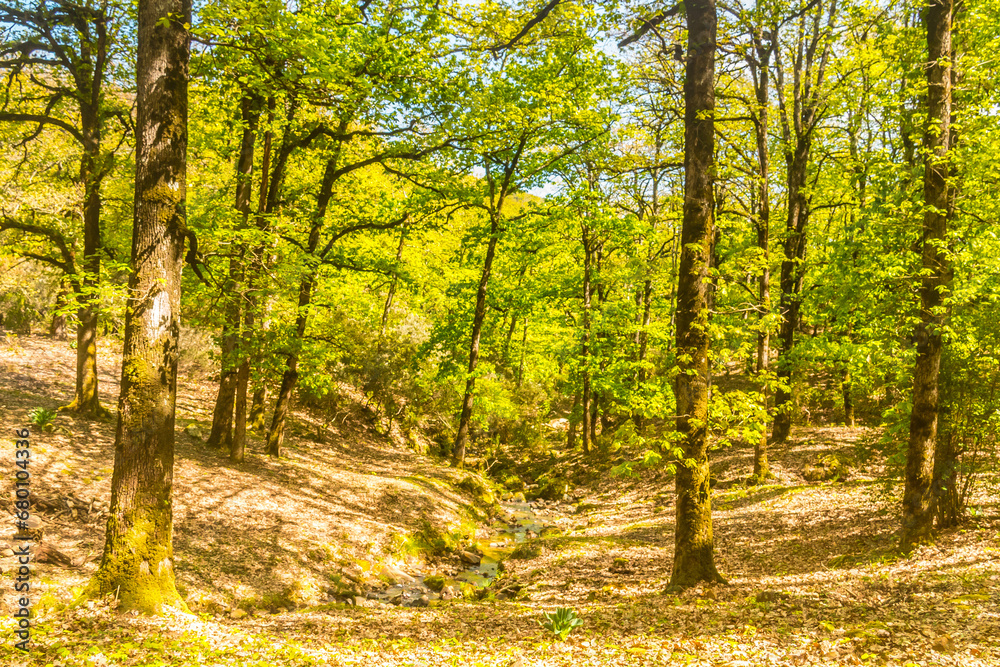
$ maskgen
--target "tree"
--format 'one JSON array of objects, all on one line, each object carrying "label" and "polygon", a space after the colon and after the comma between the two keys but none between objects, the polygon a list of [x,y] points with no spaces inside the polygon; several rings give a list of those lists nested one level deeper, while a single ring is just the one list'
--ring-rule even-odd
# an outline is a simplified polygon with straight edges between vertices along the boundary
[{"label": "tree", "polygon": [[172,539],[172,486],[181,274],[185,236],[187,118],[190,0],[140,0],[138,7],[137,108],[135,206],[128,307],[126,321],[112,491],[105,546],[100,566],[85,594],[116,594],[122,607],[155,614],[164,604],[184,606],[175,587]]},{"label": "tree", "polygon": [[[107,0],[76,2],[69,0],[40,1],[33,3],[0,3],[0,20],[5,26],[4,39],[0,46],[0,69],[8,71],[6,96],[0,112],[0,122],[15,123],[32,128],[21,144],[36,140],[45,128],[55,128],[65,133],[80,146],[81,154],[78,182],[83,186],[82,214],[83,260],[78,260],[67,239],[54,228],[8,219],[0,229],[14,229],[53,240],[60,256],[54,260],[47,254],[34,257],[65,272],[77,303],[77,363],[74,401],[62,409],[95,416],[109,415],[99,402],[97,364],[98,289],[100,282],[102,243],[101,227],[102,185],[114,165],[113,154],[103,143],[107,120],[118,116],[126,130],[130,130],[127,114],[104,89],[116,43],[115,21],[122,10]],[[16,85],[27,85],[33,91],[15,99],[15,108],[11,109],[11,89]],[[63,100],[72,100],[73,111],[66,110]]]},{"label": "tree", "polygon": [[676,341],[678,373],[675,382],[677,424],[684,459],[677,469],[676,496],[675,552],[670,586],[684,588],[703,582],[723,582],[714,561],[708,455],[709,311],[708,279],[714,233],[714,152],[715,66],[717,17],[714,0],[697,0],[687,3],[688,49],[684,90],[685,108],[685,190],[678,288]]},{"label": "tree", "polygon": [[[519,42],[538,22],[558,18],[548,14],[558,3],[553,3],[525,27],[501,22],[502,29],[517,33],[501,47],[504,58],[496,65],[493,57],[482,55],[493,47],[474,46],[485,59],[478,67],[484,69],[482,91],[470,96],[471,107],[466,119],[469,135],[478,138],[466,146],[467,159],[460,169],[483,171],[479,187],[471,188],[467,205],[484,212],[488,227],[485,256],[476,289],[468,350],[468,362],[458,427],[452,450],[452,463],[461,467],[465,458],[473,412],[481,339],[486,317],[491,276],[501,238],[512,223],[529,215],[530,211],[513,216],[507,212],[515,194],[542,182],[559,162],[606,132],[606,110],[589,108],[599,94],[612,84],[613,78],[594,48],[594,41],[587,31],[593,27],[573,16],[552,30],[533,29],[533,43]],[[490,21],[499,17],[487,16],[476,19],[484,23],[483,32],[493,32]],[[543,50],[548,57],[538,57]]]},{"label": "tree", "polygon": [[824,113],[825,79],[832,52],[832,32],[837,16],[837,0],[831,0],[827,8],[826,26],[822,21],[824,7],[822,2],[811,3],[811,26],[808,25],[807,8],[801,12],[792,64],[791,105],[785,102],[785,71],[779,47],[774,48],[782,139],[786,163],[787,213],[780,277],[780,310],[782,318],[779,335],[777,370],[779,380],[775,396],[775,413],[772,430],[772,443],[783,443],[789,435],[792,419],[792,366],[790,357],[800,322],[801,300],[807,244],[807,228],[811,205],[807,181],[815,130]]},{"label": "tree", "polygon": [[951,137],[952,93],[952,17],[955,0],[932,0],[925,13],[928,59],[926,68],[928,91],[927,101],[928,121],[925,132],[924,207],[921,264],[922,269],[920,319],[914,334],[917,350],[913,381],[913,394],[906,462],[902,527],[900,543],[904,551],[930,539],[934,518],[933,457],[938,435],[939,403],[939,377],[941,364],[946,304],[952,281],[947,235],[949,221],[954,213],[954,190],[950,182],[949,150]]}]

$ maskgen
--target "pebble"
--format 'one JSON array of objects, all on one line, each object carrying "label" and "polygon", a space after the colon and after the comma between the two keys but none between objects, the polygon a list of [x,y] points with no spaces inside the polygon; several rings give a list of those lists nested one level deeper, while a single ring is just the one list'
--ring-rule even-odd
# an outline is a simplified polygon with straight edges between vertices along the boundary
[{"label": "pebble", "polygon": [[476,554],[464,550],[459,552],[459,556],[461,560],[469,564],[474,565],[478,565],[481,561],[481,557]]},{"label": "pebble", "polygon": [[394,584],[411,584],[415,583],[415,578],[399,569],[388,565],[383,567],[381,572],[382,576]]}]

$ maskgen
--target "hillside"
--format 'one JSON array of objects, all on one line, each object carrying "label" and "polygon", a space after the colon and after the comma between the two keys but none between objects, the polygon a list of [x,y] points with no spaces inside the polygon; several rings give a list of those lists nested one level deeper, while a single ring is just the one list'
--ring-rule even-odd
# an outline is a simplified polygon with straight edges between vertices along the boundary
[{"label": "hillside", "polygon": [[[201,444],[212,406],[212,383],[190,380],[179,386],[174,539],[178,583],[191,611],[158,618],[119,615],[107,601],[66,608],[100,559],[113,458],[114,424],[57,416],[52,433],[33,433],[33,498],[43,501],[44,541],[73,560],[69,566],[38,564],[33,651],[25,664],[6,638],[0,649],[2,664],[55,665],[599,665],[1000,664],[1000,508],[994,495],[975,498],[979,514],[959,530],[942,534],[937,544],[903,557],[891,551],[898,522],[898,497],[884,491],[875,469],[855,469],[844,482],[808,482],[801,476],[806,464],[831,453],[849,461],[864,430],[829,427],[798,428],[787,450],[773,452],[777,483],[749,490],[738,482],[750,472],[751,452],[725,451],[715,461],[714,519],[718,562],[730,585],[666,594],[673,549],[672,481],[654,469],[633,480],[599,475],[594,486],[576,489],[564,501],[497,504],[476,476],[451,469],[378,436],[357,403],[329,427],[297,412],[283,459],[268,460],[257,441],[243,466],[234,466]],[[9,338],[0,345],[0,426],[6,435],[24,424],[33,408],[55,408],[70,399],[74,352],[65,344],[38,337]],[[537,624],[544,612],[561,606],[575,609],[585,624],[561,643]],[[4,557],[3,634],[12,633],[13,558]],[[101,395],[116,396],[118,368],[104,364]],[[12,440],[5,436],[0,457],[13,462]]]}]

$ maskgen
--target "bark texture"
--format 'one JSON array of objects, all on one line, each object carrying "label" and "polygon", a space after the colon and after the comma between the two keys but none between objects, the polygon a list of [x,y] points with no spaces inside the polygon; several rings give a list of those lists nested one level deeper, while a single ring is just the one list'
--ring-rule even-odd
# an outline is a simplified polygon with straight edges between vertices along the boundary
[{"label": "bark texture", "polygon": [[709,344],[708,321],[708,278],[714,228],[714,69],[717,18],[714,0],[696,0],[686,4],[688,28],[688,55],[684,88],[685,104],[685,195],[683,207],[682,246],[679,271],[677,321],[677,345],[679,372],[674,387],[677,406],[677,424],[685,461],[678,468],[676,479],[677,498],[674,559],[670,586],[684,589],[700,582],[723,582],[715,564],[709,481],[708,442],[708,360]]},{"label": "bark texture", "polygon": [[123,364],[111,502],[104,551],[99,569],[88,587],[90,594],[115,593],[123,608],[155,614],[165,604],[185,607],[175,588],[172,542],[172,484],[181,275],[184,250],[189,38],[190,0],[139,0],[138,27],[135,211],[131,256],[130,296],[126,316]]},{"label": "bark texture", "polygon": [[[762,269],[758,281],[758,334],[755,371],[761,379],[761,394],[766,408],[769,394],[767,375],[770,361],[770,330],[767,318],[771,308],[769,251],[770,241],[770,155],[768,143],[770,92],[770,60],[775,46],[774,35],[778,29],[773,26],[769,33],[770,39],[764,37],[765,31],[760,24],[753,30],[753,56],[748,61],[754,84],[756,106],[752,114],[757,152],[758,167],[756,195],[756,212],[754,223],[757,234],[757,244],[761,254]],[[759,440],[755,443],[753,480],[761,484],[771,476],[768,460],[768,434],[766,424]]]},{"label": "bark texture", "polygon": [[949,179],[949,149],[952,87],[951,66],[951,30],[953,0],[932,0],[926,10],[925,19],[928,49],[927,77],[929,122],[925,134],[925,143],[928,153],[925,163],[924,186],[925,205],[922,240],[922,269],[920,321],[914,334],[917,352],[906,464],[902,528],[899,544],[904,551],[930,540],[934,519],[933,454],[937,445],[939,406],[939,376],[943,346],[942,331],[946,299],[950,290],[952,274],[947,251],[947,231],[954,204]]}]

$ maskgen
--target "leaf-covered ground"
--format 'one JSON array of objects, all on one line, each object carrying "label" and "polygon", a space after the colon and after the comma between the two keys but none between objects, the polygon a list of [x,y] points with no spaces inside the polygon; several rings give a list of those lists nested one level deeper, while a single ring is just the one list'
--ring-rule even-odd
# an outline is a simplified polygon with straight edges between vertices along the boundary
[{"label": "leaf-covered ground", "polygon": [[[462,475],[374,435],[357,406],[324,432],[301,415],[286,458],[274,463],[255,452],[244,466],[233,467],[185,434],[178,434],[175,545],[179,583],[195,613],[175,612],[157,619],[118,614],[107,600],[64,609],[97,565],[113,460],[113,424],[58,417],[55,431],[33,437],[33,493],[47,500],[63,499],[62,509],[42,513],[46,541],[81,563],[76,568],[37,565],[32,651],[27,657],[13,651],[11,558],[0,559],[4,580],[0,664],[53,665],[519,665],[987,665],[1000,665],[1000,515],[996,497],[983,491],[975,500],[979,516],[907,557],[894,553],[898,498],[873,477],[877,470],[854,470],[846,482],[805,482],[804,466],[831,452],[850,459],[862,429],[798,428],[788,449],[774,453],[775,484],[749,490],[738,483],[750,470],[749,451],[726,451],[716,456],[715,527],[719,566],[730,584],[665,595],[673,546],[671,482],[656,472],[635,480],[607,479],[570,502],[547,507],[562,533],[536,539],[507,563],[503,581],[524,586],[520,600],[453,600],[431,608],[324,604],[322,588],[343,563],[392,564],[412,570],[452,567],[449,562],[407,560],[396,537],[413,533],[428,521],[443,526],[470,525],[471,499],[453,485]],[[73,354],[67,345],[36,337],[0,344],[0,426],[7,435],[36,407],[55,407],[70,399]],[[178,425],[207,424],[213,397],[209,381],[181,384]],[[585,623],[563,643],[538,626],[542,612],[561,606],[573,607]],[[265,602],[293,590],[299,600],[284,612]],[[108,366],[101,393],[116,396],[118,369]],[[5,434],[0,455],[12,471],[12,440]],[[254,606],[257,612],[234,620],[230,610]]]}]

